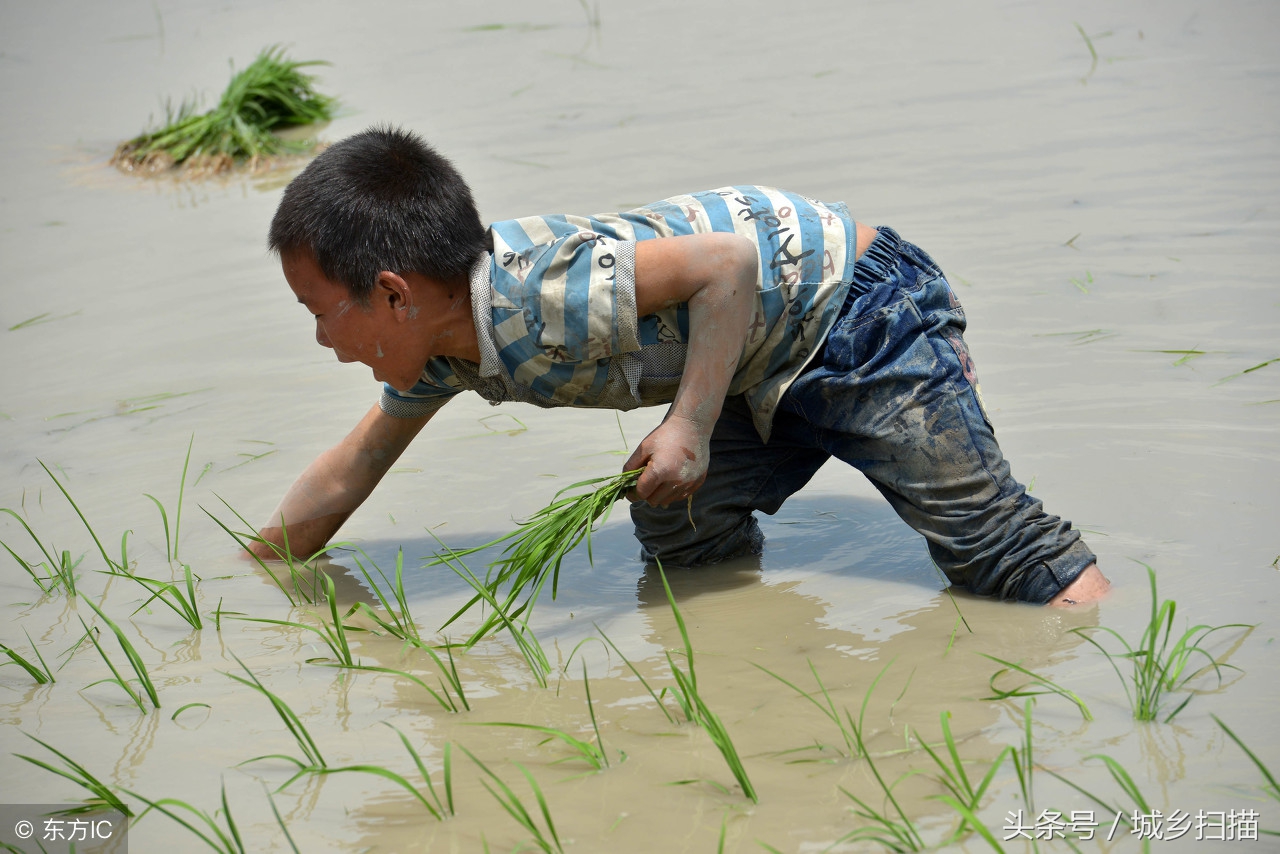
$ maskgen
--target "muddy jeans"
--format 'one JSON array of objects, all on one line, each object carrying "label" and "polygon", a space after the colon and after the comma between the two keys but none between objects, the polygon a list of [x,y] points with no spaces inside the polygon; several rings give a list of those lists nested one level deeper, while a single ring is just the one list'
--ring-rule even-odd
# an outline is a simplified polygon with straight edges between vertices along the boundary
[{"label": "muddy jeans", "polygon": [[926,538],[933,559],[952,582],[982,595],[1044,604],[1096,558],[1068,522],[1050,514],[1012,478],[981,403],[973,365],[962,337],[965,315],[945,278],[927,254],[884,227],[855,266],[853,285],[824,347],[781,399],[769,443],[762,443],[741,396],[729,397],[713,432],[708,479],[692,500],[693,527],[684,503],[664,509],[637,502],[630,508],[644,555],[674,565],[695,566],[762,551],[764,539],[752,511],[774,514],[832,455],[857,468],[876,486],[906,523]]}]

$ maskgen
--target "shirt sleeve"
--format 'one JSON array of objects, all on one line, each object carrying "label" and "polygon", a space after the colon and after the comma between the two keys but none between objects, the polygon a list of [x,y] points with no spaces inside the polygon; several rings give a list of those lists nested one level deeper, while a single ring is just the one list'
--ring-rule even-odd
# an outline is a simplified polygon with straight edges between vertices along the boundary
[{"label": "shirt sleeve", "polygon": [[462,389],[460,382],[446,360],[442,358],[433,358],[426,365],[416,384],[409,391],[400,391],[385,383],[379,405],[383,412],[396,418],[414,418],[432,415]]},{"label": "shirt sleeve", "polygon": [[[495,252],[495,308],[508,308],[522,315],[516,321],[536,337],[536,346],[555,362],[592,362],[641,349],[635,292],[635,244],[583,229],[549,243],[527,247],[521,252]],[[500,337],[509,330],[496,329]]]}]

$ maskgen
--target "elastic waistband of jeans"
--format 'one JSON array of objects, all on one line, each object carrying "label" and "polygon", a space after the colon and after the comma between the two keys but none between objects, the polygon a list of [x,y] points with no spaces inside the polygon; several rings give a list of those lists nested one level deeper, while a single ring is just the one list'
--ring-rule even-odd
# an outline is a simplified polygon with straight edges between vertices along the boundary
[{"label": "elastic waistband of jeans", "polygon": [[866,293],[872,290],[875,286],[888,280],[900,257],[903,241],[895,230],[886,226],[876,226],[877,235],[862,256],[858,258],[854,266],[852,290],[857,293]]}]

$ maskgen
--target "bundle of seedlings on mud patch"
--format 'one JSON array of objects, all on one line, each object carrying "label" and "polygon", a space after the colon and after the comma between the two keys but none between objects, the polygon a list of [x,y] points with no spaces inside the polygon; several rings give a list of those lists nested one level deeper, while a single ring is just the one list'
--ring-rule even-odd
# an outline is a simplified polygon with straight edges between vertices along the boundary
[{"label": "bundle of seedlings on mud patch", "polygon": [[[1150,619],[1136,646],[1132,645],[1113,629],[1100,626],[1070,629],[1103,653],[1117,674],[1137,720],[1155,721],[1172,692],[1187,691],[1187,697],[1162,719],[1167,724],[1185,708],[1194,695],[1187,684],[1212,671],[1221,685],[1223,668],[1239,669],[1223,662],[1227,655],[1216,657],[1203,647],[1213,633],[1233,628],[1245,630],[1237,644],[1255,627],[1251,624],[1195,625],[1174,638],[1174,623],[1177,605],[1174,600],[1159,601],[1155,570],[1143,563],[1148,573],[1151,596]],[[1120,642],[1124,652],[1113,652],[1087,632],[1100,631]],[[1131,674],[1127,679],[1115,662],[1126,659],[1132,664]],[[1193,663],[1197,658],[1205,662],[1197,668]]]},{"label": "bundle of seedlings on mud patch", "polygon": [[551,503],[520,524],[515,531],[482,545],[464,549],[448,549],[448,556],[436,555],[426,566],[443,564],[507,542],[502,557],[490,565],[481,589],[440,628],[446,628],[480,602],[495,603],[502,596],[501,609],[495,609],[465,643],[469,647],[507,622],[520,618],[526,626],[534,605],[550,577],[552,599],[557,596],[559,572],[564,557],[585,538],[591,560],[591,533],[607,520],[613,506],[638,481],[642,468],[610,476],[580,481],[557,492]]},{"label": "bundle of seedlings on mud patch", "polygon": [[153,174],[180,167],[212,174],[224,172],[236,164],[247,161],[252,167],[261,164],[266,157],[307,152],[315,147],[315,140],[289,141],[276,134],[278,130],[330,120],[337,101],[314,90],[314,78],[301,69],[326,63],[322,61],[296,61],[285,58],[284,48],[278,45],[263,49],[252,63],[234,75],[215,109],[197,114],[194,101],[184,101],[176,111],[167,105],[165,126],[120,143],[110,162],[125,171],[140,171]]}]

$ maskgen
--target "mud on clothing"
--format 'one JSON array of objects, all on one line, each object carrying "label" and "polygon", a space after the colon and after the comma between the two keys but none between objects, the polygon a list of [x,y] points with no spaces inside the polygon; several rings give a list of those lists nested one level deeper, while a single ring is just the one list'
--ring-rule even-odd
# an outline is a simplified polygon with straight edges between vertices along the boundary
[{"label": "mud on clothing", "polygon": [[744,352],[712,436],[708,477],[689,508],[632,504],[632,515],[644,553],[673,565],[701,565],[761,551],[764,541],[753,511],[773,513],[833,455],[863,472],[909,525],[925,537],[932,557],[950,580],[983,595],[1045,603],[1096,559],[1068,522],[1050,514],[1011,477],[981,403],[972,362],[962,337],[965,315],[947,281],[929,256],[885,227],[855,265],[856,226],[845,208],[765,187],[743,186],[674,197],[633,211],[588,217],[544,216],[497,222],[490,227],[491,248],[471,270],[471,298],[481,355],[480,365],[447,357],[432,359],[409,392],[384,387],[381,409],[395,417],[429,415],[461,390],[473,390],[492,402],[520,401],[542,406],[628,408],[672,402],[682,373],[689,330],[685,305],[638,318],[634,291],[634,243],[643,239],[708,232],[736,232],[754,241],[760,259],[757,295]]},{"label": "mud on clothing", "polygon": [[982,595],[1044,604],[1096,559],[1069,522],[1051,514],[1011,476],[981,402],[975,369],[963,337],[965,313],[941,271],[924,251],[902,240],[891,228],[882,228],[856,265],[853,283],[820,352],[783,394],[768,443],[761,443],[742,397],[728,397],[713,431],[708,476],[688,509],[682,504],[663,509],[636,502],[630,509],[644,553],[667,564],[700,565],[762,551],[763,537],[753,512],[775,513],[832,456],[862,471],[908,525],[925,537],[932,558],[951,581]]}]

